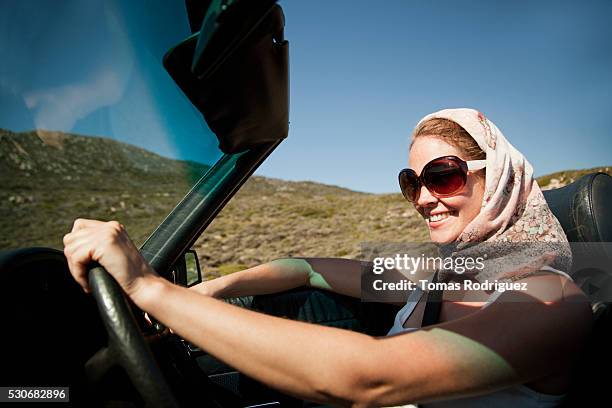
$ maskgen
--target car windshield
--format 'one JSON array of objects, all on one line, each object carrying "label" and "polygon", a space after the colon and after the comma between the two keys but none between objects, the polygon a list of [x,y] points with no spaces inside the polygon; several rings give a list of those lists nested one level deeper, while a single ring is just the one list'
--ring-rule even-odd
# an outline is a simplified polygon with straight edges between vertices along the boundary
[{"label": "car windshield", "polygon": [[89,2],[75,1],[50,2],[41,0],[28,2],[10,1],[3,3],[0,40],[0,177],[0,220],[1,226],[0,249],[37,246],[62,248],[62,236],[69,231],[73,220],[78,217],[120,221],[125,225],[134,241],[141,244],[189,189],[222,155],[216,138],[202,117],[171,79],[162,64],[163,54],[191,34],[184,1],[148,0]]}]

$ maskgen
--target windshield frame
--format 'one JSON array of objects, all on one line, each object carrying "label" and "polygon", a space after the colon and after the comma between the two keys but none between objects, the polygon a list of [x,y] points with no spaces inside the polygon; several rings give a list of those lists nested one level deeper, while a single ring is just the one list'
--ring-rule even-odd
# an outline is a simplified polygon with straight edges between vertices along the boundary
[{"label": "windshield frame", "polygon": [[179,259],[195,242],[214,218],[260,165],[274,150],[282,141],[282,139],[274,142],[267,143],[241,153],[231,154],[226,154],[219,159],[192,188],[145,241],[140,250],[146,261],[161,275],[169,279],[173,266]]}]

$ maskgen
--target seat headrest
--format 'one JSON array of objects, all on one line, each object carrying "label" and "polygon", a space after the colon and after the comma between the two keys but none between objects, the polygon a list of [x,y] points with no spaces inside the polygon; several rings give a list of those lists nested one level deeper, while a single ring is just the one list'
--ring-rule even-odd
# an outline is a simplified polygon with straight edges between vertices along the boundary
[{"label": "seat headrest", "polygon": [[604,173],[591,173],[560,189],[544,191],[544,195],[550,208],[561,224],[571,244],[573,259],[571,274],[574,280],[588,296],[592,303],[612,301],[612,210],[609,205],[612,201],[612,177]]},{"label": "seat headrest", "polygon": [[550,208],[561,224],[570,242],[612,242],[612,209],[610,205],[612,201],[612,177],[605,173],[598,172],[589,174],[566,186],[558,189],[544,191],[544,196]]}]

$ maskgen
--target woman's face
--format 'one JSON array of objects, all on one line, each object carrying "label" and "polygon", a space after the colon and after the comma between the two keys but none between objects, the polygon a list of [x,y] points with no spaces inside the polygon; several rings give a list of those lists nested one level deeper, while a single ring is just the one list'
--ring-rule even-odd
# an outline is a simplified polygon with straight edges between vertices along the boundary
[{"label": "woman's face", "polygon": [[[467,182],[463,189],[453,196],[445,198],[438,198],[432,195],[426,187],[422,186],[415,207],[427,222],[432,242],[439,244],[449,243],[455,241],[468,224],[479,213],[484,193],[484,178],[478,177],[473,172],[468,172]],[[465,160],[464,154],[457,148],[434,136],[421,136],[416,138],[409,153],[410,168],[420,175],[423,168],[430,160],[443,156],[453,155]],[[435,222],[430,219],[433,215],[437,215]]]}]

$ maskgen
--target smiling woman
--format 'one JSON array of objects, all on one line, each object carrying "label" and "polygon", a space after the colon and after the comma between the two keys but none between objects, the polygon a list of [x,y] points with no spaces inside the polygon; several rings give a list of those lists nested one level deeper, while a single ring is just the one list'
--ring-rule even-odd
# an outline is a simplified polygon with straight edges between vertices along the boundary
[{"label": "smiling woman", "polygon": [[[416,375],[413,370],[396,380],[404,385],[401,392],[388,379],[389,395],[377,395],[371,390],[363,392],[368,404],[426,401],[425,406],[472,407],[499,406],[559,406],[566,391],[575,350],[581,348],[590,329],[590,314],[586,298],[563,271],[568,271],[569,259],[567,240],[558,222],[546,205],[527,161],[505,138],[499,129],[481,113],[471,109],[449,109],[429,115],[417,125],[410,151],[410,162],[413,167],[400,182],[404,194],[416,207],[428,223],[432,241],[439,245],[442,253],[454,258],[484,256],[483,268],[470,272],[443,269],[438,272],[440,282],[430,284],[434,291],[442,292],[444,302],[440,305],[439,320],[442,331],[425,329],[421,334],[430,333],[423,346],[427,348],[428,364],[441,364],[439,372]],[[359,265],[347,260],[306,259],[263,265],[223,278],[203,283],[195,290],[217,297],[262,293],[289,288],[299,283],[357,296],[354,282],[359,276]],[[389,334],[406,340],[404,351],[412,359],[399,364],[408,368],[420,366],[410,348],[408,332],[419,333],[418,328],[424,324],[424,309],[431,301],[420,286],[416,286],[403,309],[399,311]],[[541,332],[550,333],[552,320],[563,316],[568,326],[562,340],[556,337],[560,332],[542,339]],[[362,381],[376,381],[387,375],[401,375],[392,369],[379,373],[367,367]],[[332,380],[324,387],[330,395],[341,398],[343,385]],[[455,349],[455,357],[436,353],[434,344]],[[328,347],[351,347],[347,338],[345,343],[330,337]],[[386,347],[381,344],[381,349],[401,359],[401,355],[390,343]],[[359,386],[352,384],[352,403],[359,405]],[[331,370],[326,364],[311,361],[321,372]],[[465,302],[457,293],[473,295],[476,301]],[[539,304],[555,304],[555,311],[538,308]],[[365,346],[357,355],[366,355],[374,351]],[[522,313],[530,309],[530,318],[525,321]],[[275,335],[284,336],[280,327]],[[318,275],[318,280],[304,277]],[[304,390],[310,398],[318,398]],[[445,161],[438,163],[440,155]],[[550,358],[539,353],[545,351]]]},{"label": "smiling woman", "polygon": [[[485,179],[468,171],[463,185],[441,198],[428,191],[427,182],[418,191],[415,206],[428,221],[433,241],[452,258],[483,253],[482,244],[491,244],[483,269],[461,275],[451,270],[438,270],[435,278],[446,291],[434,290],[442,295],[438,315],[430,328],[423,315],[430,299],[421,288],[413,288],[404,307],[398,313],[387,337],[379,338],[328,327],[316,326],[243,310],[213,298],[271,293],[301,286],[311,286],[359,297],[362,263],[353,260],[316,258],[278,260],[207,282],[190,289],[178,287],[159,277],[131,244],[126,233],[118,224],[79,219],[63,242],[73,277],[87,290],[87,265],[94,260],[102,265],[112,274],[130,297],[142,309],[173,329],[176,333],[249,376],[289,394],[328,404],[359,406],[383,406],[419,402],[428,407],[558,407],[569,384],[571,368],[590,331],[591,312],[586,297],[563,270],[567,270],[569,255],[566,236],[544,201],[527,160],[511,146],[496,126],[479,112],[471,109],[451,109],[435,113],[423,119],[441,118],[460,125],[486,155]],[[440,154],[466,160],[465,151],[434,134],[416,136],[409,155],[416,175]],[[445,292],[470,292],[474,286],[478,302],[457,300]],[[547,221],[543,228],[527,229],[534,217]],[[460,285],[453,281],[474,281],[480,285]],[[505,290],[489,292],[492,282]],[[433,221],[432,214],[449,214]],[[511,244],[528,243],[527,250]]]}]

